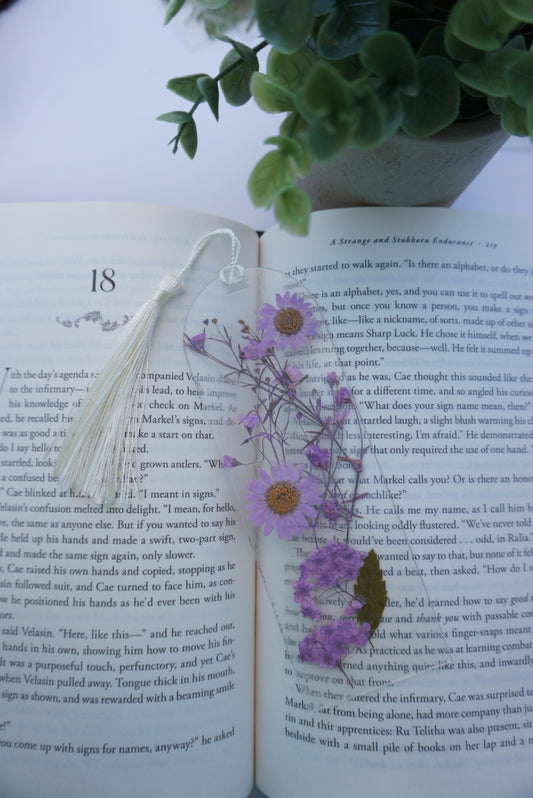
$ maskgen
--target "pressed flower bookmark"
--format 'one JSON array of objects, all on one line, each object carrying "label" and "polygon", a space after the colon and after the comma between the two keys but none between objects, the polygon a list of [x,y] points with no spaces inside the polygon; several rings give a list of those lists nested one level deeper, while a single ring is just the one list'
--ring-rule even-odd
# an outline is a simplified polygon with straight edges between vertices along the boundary
[{"label": "pressed flower bookmark", "polygon": [[[189,360],[213,434],[220,448],[220,468],[228,477],[245,530],[249,528],[257,563],[281,630],[299,691],[313,707],[372,691],[447,661],[447,646],[429,648],[420,664],[410,646],[399,644],[400,638],[415,639],[414,629],[430,638],[442,636],[435,616],[428,606],[425,589],[398,514],[399,494],[392,499],[353,396],[354,383],[346,382],[331,338],[311,294],[282,273],[266,269],[248,269],[245,282],[229,293],[219,279],[198,296],[188,312],[184,337]],[[424,608],[415,621],[410,607]]]}]

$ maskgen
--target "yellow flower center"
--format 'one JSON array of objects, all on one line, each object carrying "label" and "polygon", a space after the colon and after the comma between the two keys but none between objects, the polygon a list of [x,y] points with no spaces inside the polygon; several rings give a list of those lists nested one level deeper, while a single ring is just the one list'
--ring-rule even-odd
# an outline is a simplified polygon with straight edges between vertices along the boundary
[{"label": "yellow flower center", "polygon": [[270,510],[278,515],[286,515],[291,513],[295,510],[299,503],[300,497],[299,491],[291,484],[285,481],[280,481],[272,484],[266,491],[266,503]]},{"label": "yellow flower center", "polygon": [[301,314],[297,309],[290,307],[286,307],[277,312],[274,318],[274,326],[279,333],[289,336],[296,334],[302,328],[303,322],[303,318]]}]

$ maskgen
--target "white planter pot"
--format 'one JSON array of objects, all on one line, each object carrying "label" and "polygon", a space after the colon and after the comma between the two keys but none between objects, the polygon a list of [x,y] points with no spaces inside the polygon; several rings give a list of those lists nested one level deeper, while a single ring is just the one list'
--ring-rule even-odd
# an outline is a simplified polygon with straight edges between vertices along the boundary
[{"label": "white planter pot", "polygon": [[510,136],[502,129],[498,117],[491,116],[467,122],[460,122],[431,137],[418,139],[399,133],[373,151],[347,149],[336,158],[326,163],[314,162],[309,176],[299,183],[308,192],[315,210],[330,208],[377,205],[394,206],[449,206],[478,174]]}]

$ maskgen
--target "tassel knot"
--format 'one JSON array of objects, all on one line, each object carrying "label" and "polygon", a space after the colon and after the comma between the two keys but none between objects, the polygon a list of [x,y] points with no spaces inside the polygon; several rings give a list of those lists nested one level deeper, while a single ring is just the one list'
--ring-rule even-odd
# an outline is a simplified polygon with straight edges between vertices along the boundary
[{"label": "tassel knot", "polygon": [[153,300],[159,305],[163,304],[168,299],[178,294],[183,290],[184,286],[180,276],[172,275],[166,275],[161,281],[158,290],[153,296]]}]

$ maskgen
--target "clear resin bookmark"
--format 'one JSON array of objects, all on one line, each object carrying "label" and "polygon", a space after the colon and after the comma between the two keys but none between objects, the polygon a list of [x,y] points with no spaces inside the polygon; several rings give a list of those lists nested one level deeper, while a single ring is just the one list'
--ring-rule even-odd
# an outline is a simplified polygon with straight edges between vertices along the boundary
[{"label": "clear resin bookmark", "polygon": [[303,286],[282,273],[267,269],[248,269],[243,273],[225,272],[198,295],[187,314],[184,337],[187,356],[211,431],[220,450],[220,478],[227,479],[240,517],[242,534],[248,534],[264,584],[279,626],[299,691],[317,707],[367,693],[450,663],[450,653],[412,553],[398,511],[403,491],[391,495],[388,477],[380,469],[352,392],[346,382],[330,335],[313,298]]}]

